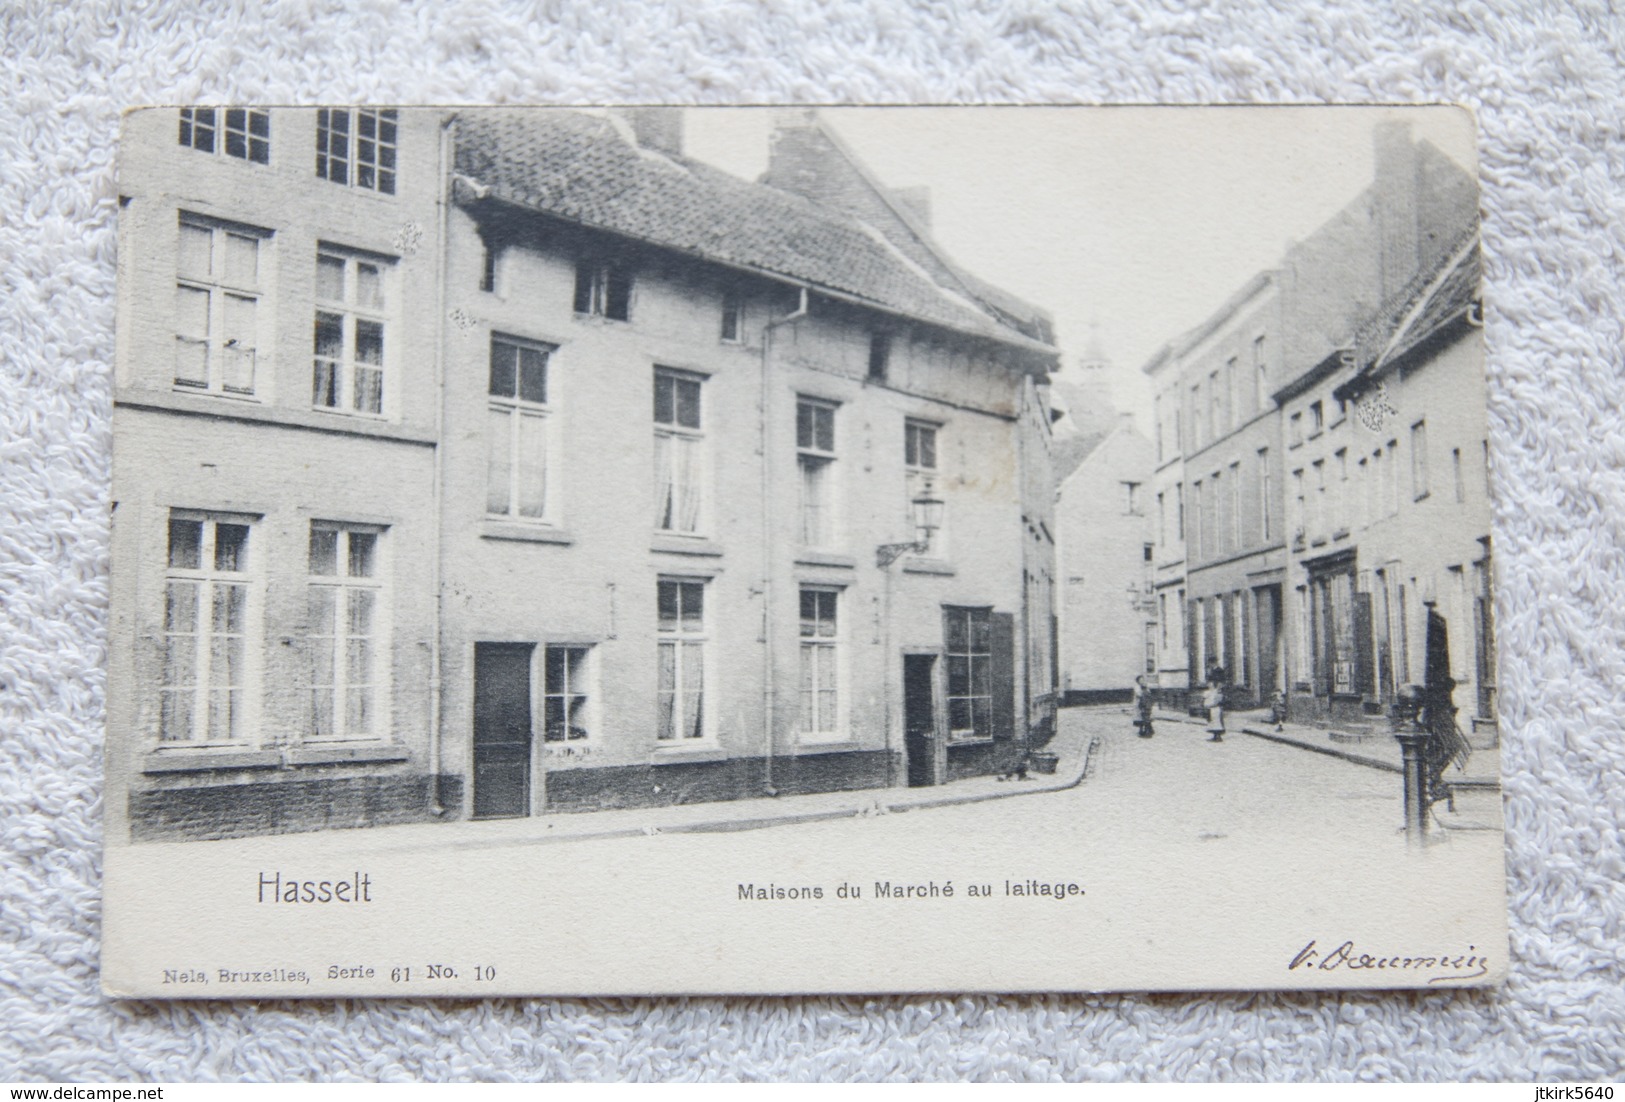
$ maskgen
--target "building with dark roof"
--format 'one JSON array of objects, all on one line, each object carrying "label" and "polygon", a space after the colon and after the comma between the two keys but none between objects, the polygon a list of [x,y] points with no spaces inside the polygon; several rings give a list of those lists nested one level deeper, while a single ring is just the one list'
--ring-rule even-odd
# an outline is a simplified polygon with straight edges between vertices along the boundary
[{"label": "building with dark roof", "polygon": [[[264,160],[196,149],[175,111],[132,115],[121,255],[151,279],[123,287],[121,387],[110,776],[126,795],[133,838],[208,837],[441,818],[485,818],[945,781],[1016,768],[1053,728],[1053,528],[1049,417],[1038,387],[1058,360],[1048,315],[961,270],[930,238],[927,196],[885,189],[814,115],[784,115],[764,182],[745,182],[683,155],[681,112],[528,110],[357,112],[307,109],[263,113]],[[246,392],[211,373],[200,388],[175,371],[176,342],[235,364],[245,301],[255,294],[259,384]],[[208,227],[226,270],[191,271],[185,226]],[[197,325],[169,299],[195,287],[212,297]],[[243,283],[244,241],[252,241],[255,278]]]},{"label": "building with dark roof", "polygon": [[[1292,548],[1292,575],[1302,588],[1299,628],[1308,638],[1309,675],[1294,686],[1298,711],[1344,720],[1387,708],[1407,684],[1424,684],[1430,671],[1447,670],[1456,688],[1455,704],[1479,746],[1495,745],[1496,721],[1493,573],[1482,329],[1481,260],[1476,226],[1452,243],[1452,249],[1390,298],[1330,364],[1318,390],[1347,413],[1346,432],[1326,444],[1334,461],[1346,451],[1351,468],[1345,490],[1324,503],[1325,517],[1301,520],[1307,539]],[[1353,637],[1356,660],[1350,664],[1362,707],[1341,706],[1336,659],[1340,629]],[[1339,625],[1339,584],[1348,586],[1348,628]],[[1307,512],[1306,503],[1293,502],[1288,509]],[[1429,639],[1430,611],[1436,627]]]},{"label": "building with dark roof", "polygon": [[[1371,185],[1271,268],[1246,283],[1225,305],[1146,364],[1158,395],[1158,593],[1186,590],[1183,654],[1190,688],[1220,672],[1232,707],[1262,706],[1278,693],[1288,697],[1294,716],[1350,722],[1383,711],[1413,665],[1403,652],[1406,628],[1420,615],[1410,575],[1400,584],[1392,549],[1366,538],[1378,520],[1408,510],[1401,497],[1420,502],[1406,472],[1437,470],[1445,454],[1468,483],[1482,467],[1473,442],[1454,439],[1470,429],[1484,435],[1482,363],[1433,371],[1463,389],[1464,421],[1433,407],[1448,396],[1412,390],[1421,402],[1405,431],[1370,427],[1354,413],[1351,397],[1380,356],[1372,342],[1393,340],[1398,319],[1443,295],[1427,293],[1447,271],[1458,288],[1472,280],[1457,264],[1476,229],[1476,190],[1472,177],[1429,143],[1412,141],[1404,124],[1382,123],[1375,130],[1376,171]],[[1448,446],[1425,426],[1445,420],[1453,425]],[[1472,560],[1457,550],[1451,565],[1464,579]],[[1487,539],[1487,523],[1457,517]],[[1456,504],[1477,507],[1466,490]]]}]

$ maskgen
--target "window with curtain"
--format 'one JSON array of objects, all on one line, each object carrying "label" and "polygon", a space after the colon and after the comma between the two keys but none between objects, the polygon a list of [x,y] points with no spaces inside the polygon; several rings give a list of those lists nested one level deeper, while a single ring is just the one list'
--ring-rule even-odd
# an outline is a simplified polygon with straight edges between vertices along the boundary
[{"label": "window with curtain", "polygon": [[554,346],[500,335],[491,339],[488,387],[488,444],[487,511],[488,515],[533,520],[548,519],[550,493],[548,428],[550,415],[548,370]]},{"label": "window with curtain", "polygon": [[705,444],[702,401],[704,380],[700,376],[667,368],[656,368],[654,378],[655,527],[661,531],[692,535],[701,532],[704,519]]}]

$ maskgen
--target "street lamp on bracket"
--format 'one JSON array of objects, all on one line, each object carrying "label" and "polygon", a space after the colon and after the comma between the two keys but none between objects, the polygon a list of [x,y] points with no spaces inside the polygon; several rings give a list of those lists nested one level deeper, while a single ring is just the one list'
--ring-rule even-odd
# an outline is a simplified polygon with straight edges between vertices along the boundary
[{"label": "street lamp on bracket", "polygon": [[883,544],[877,547],[877,565],[882,568],[888,567],[904,554],[925,554],[930,548],[931,535],[941,527],[945,502],[935,494],[932,482],[926,480],[918,494],[911,501],[911,515],[918,537],[914,542]]}]

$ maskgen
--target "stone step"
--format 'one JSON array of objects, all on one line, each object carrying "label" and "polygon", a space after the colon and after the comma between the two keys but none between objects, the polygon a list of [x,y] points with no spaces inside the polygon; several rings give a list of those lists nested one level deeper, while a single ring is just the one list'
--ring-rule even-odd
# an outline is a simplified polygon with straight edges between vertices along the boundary
[{"label": "stone step", "polygon": [[1490,780],[1460,780],[1450,781],[1446,778],[1452,794],[1448,799],[1441,799],[1434,804],[1434,814],[1437,821],[1452,829],[1473,829],[1494,830],[1503,828],[1501,789],[1498,782]]}]

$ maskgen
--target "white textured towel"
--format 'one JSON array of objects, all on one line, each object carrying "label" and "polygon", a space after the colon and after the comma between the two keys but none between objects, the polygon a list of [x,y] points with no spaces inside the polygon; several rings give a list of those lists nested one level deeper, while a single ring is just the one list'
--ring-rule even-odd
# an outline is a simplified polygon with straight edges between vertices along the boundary
[{"label": "white textured towel", "polygon": [[[1423,5],[1377,0],[1299,6],[1001,2],[926,5],[699,0],[683,9],[636,0],[547,5],[328,3],[141,4],[12,2],[4,5],[0,139],[0,695],[0,1080],[380,1078],[1097,1079],[1618,1079],[1625,1064],[1625,783],[1625,360],[1621,274],[1625,253],[1625,22],[1604,3]],[[206,100],[271,102],[1455,101],[1473,104],[1480,118],[1492,442],[1494,458],[1513,977],[1498,993],[729,1000],[112,1004],[97,993],[110,388],[114,314],[114,146],[120,110],[136,104]]]}]

